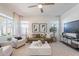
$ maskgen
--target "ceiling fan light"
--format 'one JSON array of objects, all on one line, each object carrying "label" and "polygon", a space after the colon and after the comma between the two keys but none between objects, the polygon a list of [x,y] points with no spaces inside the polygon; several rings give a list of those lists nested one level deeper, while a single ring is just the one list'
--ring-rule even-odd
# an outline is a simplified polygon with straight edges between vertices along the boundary
[{"label": "ceiling fan light", "polygon": [[38,5],[38,8],[42,8],[43,7],[40,3],[40,5]]}]

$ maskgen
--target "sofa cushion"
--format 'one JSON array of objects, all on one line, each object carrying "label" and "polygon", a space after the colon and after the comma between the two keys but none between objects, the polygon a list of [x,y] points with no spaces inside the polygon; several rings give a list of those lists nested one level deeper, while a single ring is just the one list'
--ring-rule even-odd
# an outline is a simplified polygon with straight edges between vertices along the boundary
[{"label": "sofa cushion", "polygon": [[6,46],[11,44],[11,42],[9,41],[3,41],[5,42],[0,42],[1,47]]},{"label": "sofa cushion", "polygon": [[46,34],[32,34],[32,38],[45,38],[46,36]]},{"label": "sofa cushion", "polygon": [[18,40],[14,38],[13,37],[11,41],[12,43],[11,42],[12,47],[16,47],[16,42],[17,44]]},{"label": "sofa cushion", "polygon": [[70,36],[76,38],[76,33],[67,33],[64,35]]},{"label": "sofa cushion", "polygon": [[16,44],[18,41],[17,39],[13,38],[12,37],[12,42]]},{"label": "sofa cushion", "polygon": [[32,37],[35,38],[40,38],[40,34],[32,34]]},{"label": "sofa cushion", "polygon": [[41,39],[42,38],[46,38],[47,34],[40,34]]}]

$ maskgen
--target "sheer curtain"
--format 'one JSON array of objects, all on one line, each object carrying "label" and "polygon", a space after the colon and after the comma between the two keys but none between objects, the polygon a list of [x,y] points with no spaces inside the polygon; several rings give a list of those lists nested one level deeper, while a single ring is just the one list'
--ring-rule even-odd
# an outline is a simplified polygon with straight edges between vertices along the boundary
[{"label": "sheer curtain", "polygon": [[28,25],[27,21],[21,21],[21,35],[23,36],[27,35],[27,31]]},{"label": "sheer curtain", "polygon": [[6,17],[2,17],[0,20],[0,36],[3,35],[7,35],[9,33],[11,36],[12,34],[12,30],[13,28],[12,23],[13,25],[13,20]]}]

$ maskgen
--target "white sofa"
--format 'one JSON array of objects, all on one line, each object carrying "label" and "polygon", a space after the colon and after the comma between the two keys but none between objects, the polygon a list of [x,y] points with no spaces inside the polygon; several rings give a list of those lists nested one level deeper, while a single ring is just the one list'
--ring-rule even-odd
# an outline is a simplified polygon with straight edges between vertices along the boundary
[{"label": "white sofa", "polygon": [[15,48],[21,47],[21,46],[25,45],[26,41],[26,39],[22,39],[20,40],[12,41]]},{"label": "white sofa", "polygon": [[[71,43],[73,39],[71,39],[64,37],[62,37],[62,40],[60,41],[62,41],[70,45],[71,45]],[[72,37],[76,38],[76,33],[66,33],[63,35]],[[74,39],[74,40],[78,40],[76,39]]]},{"label": "white sofa", "polygon": [[0,42],[1,47],[2,46],[11,45],[12,47],[17,48],[25,44],[26,43],[26,39],[24,39],[18,40],[14,38],[13,37],[11,41],[8,41]]},{"label": "white sofa", "polygon": [[12,46],[10,45],[6,46],[0,48],[0,56],[10,56],[12,54],[13,50]]}]

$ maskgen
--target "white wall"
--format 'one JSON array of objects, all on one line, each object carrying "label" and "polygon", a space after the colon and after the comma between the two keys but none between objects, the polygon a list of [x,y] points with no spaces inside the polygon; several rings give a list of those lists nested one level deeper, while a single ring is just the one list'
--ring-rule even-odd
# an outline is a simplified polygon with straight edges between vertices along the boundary
[{"label": "white wall", "polygon": [[13,14],[11,10],[10,10],[6,7],[0,4],[0,13],[2,13],[10,17],[13,17]]},{"label": "white wall", "polygon": [[[13,18],[13,12],[8,8],[0,4],[0,13],[8,16]],[[19,23],[19,16],[17,15],[16,14],[13,20],[15,21],[14,26],[15,24],[15,30],[16,30],[15,34],[17,35],[21,34],[19,32],[18,26],[19,28],[18,24],[19,26],[18,21]],[[0,37],[0,41],[2,41],[6,40],[6,38],[2,36]]]},{"label": "white wall", "polygon": [[79,4],[76,5],[76,6],[69,10],[61,16],[61,24],[62,22],[61,27],[62,27],[61,32],[65,31],[64,30],[64,23],[71,22],[72,21],[79,20]]},{"label": "white wall", "polygon": [[[2,7],[4,6],[0,5],[0,13],[2,13],[8,16],[12,17],[12,12],[9,11],[8,8]],[[6,37],[2,36],[0,38],[0,42],[7,40],[6,39]]]},{"label": "white wall", "polygon": [[[38,16],[28,17],[24,18],[24,20],[28,21],[28,30],[27,28],[28,32],[28,35],[31,36],[32,32],[32,23],[47,23],[48,24],[47,27],[47,33],[49,37],[50,31],[49,33],[49,28],[50,28],[52,24],[57,24],[57,31],[56,35],[58,39],[59,35],[59,31],[58,33],[59,29],[59,18],[57,17],[48,16],[40,15],[42,16]],[[13,12],[6,7],[1,5],[0,6],[0,13],[3,13],[7,15],[8,16],[14,17],[13,16]],[[13,19],[17,20],[18,19],[18,15],[14,16],[17,17]],[[20,34],[16,32],[16,35]],[[17,31],[19,30],[17,29],[16,29]],[[16,27],[17,27],[17,26],[16,25]]]},{"label": "white wall", "polygon": [[31,36],[33,34],[32,31],[32,23],[47,23],[47,30],[48,38],[50,34],[49,30],[52,25],[52,24],[56,24],[57,26],[57,32],[56,35],[58,39],[59,32],[58,31],[59,31],[59,27],[58,26],[59,26],[58,23],[59,25],[59,20],[58,22],[59,18],[58,17],[46,16],[48,17],[44,16],[38,16],[34,17],[28,17],[23,20],[26,20],[28,23],[28,30],[27,28],[28,32],[27,31],[28,36]]}]

